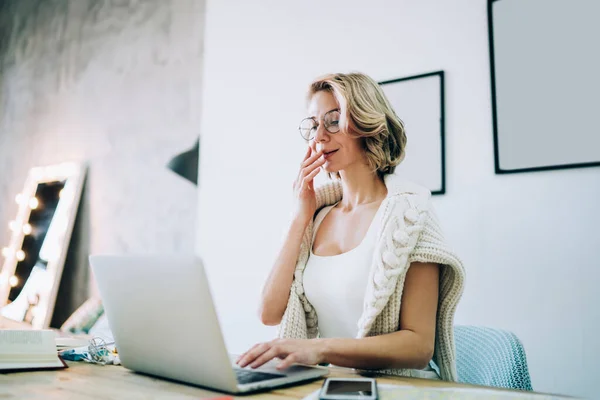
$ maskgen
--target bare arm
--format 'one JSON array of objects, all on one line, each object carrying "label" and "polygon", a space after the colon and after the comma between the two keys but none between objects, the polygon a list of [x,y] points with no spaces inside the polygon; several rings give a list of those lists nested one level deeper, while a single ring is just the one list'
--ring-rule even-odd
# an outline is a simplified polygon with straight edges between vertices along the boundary
[{"label": "bare arm", "polygon": [[285,241],[272,269],[263,288],[261,303],[259,312],[262,323],[266,325],[276,325],[280,323],[286,308],[297,260],[299,255],[302,238],[307,225],[301,221],[294,220],[289,229]]},{"label": "bare arm", "polygon": [[282,247],[263,289],[261,304],[259,310],[260,320],[266,325],[276,325],[280,323],[286,308],[290,292],[294,271],[299,254],[303,235],[316,210],[316,199],[313,184],[314,177],[320,172],[320,168],[324,163],[321,151],[316,152],[309,147],[303,161],[297,178],[294,183],[294,191],[297,201],[296,215],[289,229]]},{"label": "bare arm", "polygon": [[407,273],[403,291],[400,315],[400,330],[393,333],[359,339],[323,339],[324,357],[327,362],[335,365],[365,369],[403,368],[423,369],[432,358],[434,352],[439,280],[439,265],[431,263],[413,263]]},{"label": "bare arm", "polygon": [[365,369],[408,368],[423,369],[431,359],[434,351],[439,282],[439,268],[438,264],[414,262],[410,267],[405,280],[400,315],[400,330],[393,333],[358,339],[338,338],[302,340],[280,339],[257,345],[241,356],[239,362],[241,366],[250,365],[255,368],[275,357],[284,359],[277,368],[283,369],[296,362],[309,364],[326,363],[347,367]]}]

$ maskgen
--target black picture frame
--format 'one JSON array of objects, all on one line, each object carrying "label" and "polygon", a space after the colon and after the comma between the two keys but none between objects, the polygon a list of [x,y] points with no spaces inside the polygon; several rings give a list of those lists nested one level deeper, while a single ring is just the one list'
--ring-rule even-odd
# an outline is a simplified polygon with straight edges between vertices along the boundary
[{"label": "black picture frame", "polygon": [[491,93],[492,119],[494,154],[494,164],[495,174],[509,174],[520,173],[537,172],[555,170],[595,167],[600,166],[600,161],[577,163],[571,163],[555,165],[547,165],[536,167],[532,167],[508,169],[502,168],[500,164],[500,154],[498,120],[498,109],[497,98],[495,58],[494,43],[494,25],[493,4],[502,0],[487,0],[488,31],[490,69]]},{"label": "black picture frame", "polygon": [[[440,119],[439,123],[440,131],[440,172],[440,180],[441,184],[439,188],[430,188],[432,195],[442,195],[446,193],[446,166],[445,131],[445,77],[443,69],[442,70],[404,77],[381,81],[377,83],[381,86],[426,78],[437,77],[439,78],[439,87],[440,101],[439,105],[440,109]],[[401,115],[398,116],[402,119]],[[398,112],[402,112],[399,109]]]}]

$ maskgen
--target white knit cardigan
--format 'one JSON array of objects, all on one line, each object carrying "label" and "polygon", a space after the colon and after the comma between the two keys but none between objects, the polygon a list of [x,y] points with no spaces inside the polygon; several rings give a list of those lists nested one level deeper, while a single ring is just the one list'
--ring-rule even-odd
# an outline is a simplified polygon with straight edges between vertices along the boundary
[{"label": "white knit cardigan", "polygon": [[[358,322],[358,338],[379,335],[398,331],[402,293],[405,279],[409,266],[412,262],[437,263],[441,266],[434,357],[434,361],[440,369],[441,379],[449,381],[457,381],[453,327],[454,312],[462,293],[465,273],[461,262],[446,245],[435,215],[431,206],[430,193],[427,189],[392,174],[384,177],[388,193],[381,205],[382,210],[374,256],[367,285],[362,315]],[[316,312],[305,296],[303,285],[303,276],[312,245],[313,227],[312,221],[304,233],[287,307],[279,328],[279,338],[312,339],[318,337],[318,324]],[[316,190],[317,211],[342,199],[342,187],[340,181],[332,181]],[[421,376],[411,369],[391,369],[380,372],[404,376]]]}]

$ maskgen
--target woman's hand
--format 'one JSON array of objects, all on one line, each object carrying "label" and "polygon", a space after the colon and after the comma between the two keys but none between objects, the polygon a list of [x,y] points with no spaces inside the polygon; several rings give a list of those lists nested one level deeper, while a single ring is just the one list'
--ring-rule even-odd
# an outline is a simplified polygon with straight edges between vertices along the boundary
[{"label": "woman's hand", "polygon": [[322,155],[322,150],[316,151],[309,146],[307,152],[301,165],[300,170],[293,186],[295,199],[297,204],[296,217],[303,223],[307,224],[314,215],[316,208],[316,200],[313,183],[313,180],[320,171],[320,167],[326,162]]},{"label": "woman's hand", "polygon": [[314,365],[324,362],[324,341],[320,339],[277,339],[270,342],[257,344],[237,359],[236,363],[241,367],[245,367],[249,364],[251,368],[257,368],[276,357],[283,360],[278,364],[277,369],[282,370],[288,368],[294,363]]}]

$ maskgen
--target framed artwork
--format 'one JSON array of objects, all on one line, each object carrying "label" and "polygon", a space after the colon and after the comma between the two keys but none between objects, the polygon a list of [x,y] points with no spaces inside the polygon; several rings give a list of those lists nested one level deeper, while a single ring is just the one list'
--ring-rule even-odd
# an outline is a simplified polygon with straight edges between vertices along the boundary
[{"label": "framed artwork", "polygon": [[495,173],[500,174],[600,166],[600,127],[597,121],[600,100],[600,58],[597,51],[600,26],[597,22],[597,17],[600,13],[600,2],[590,1],[546,0],[488,0],[489,55],[490,59]]},{"label": "framed artwork", "polygon": [[407,136],[406,156],[402,163],[397,167],[395,173],[405,177],[428,188],[435,195],[445,194],[446,190],[445,153],[444,88],[444,71],[437,71],[429,73],[379,82],[398,117],[404,122]]},{"label": "framed artwork", "polygon": [[87,169],[84,165],[75,163],[64,163],[56,165],[32,168],[29,174],[23,190],[15,199],[19,206],[16,218],[8,224],[12,232],[10,243],[1,250],[4,261],[0,275],[0,315],[6,319],[29,325],[36,329],[49,327],[77,212]]}]

